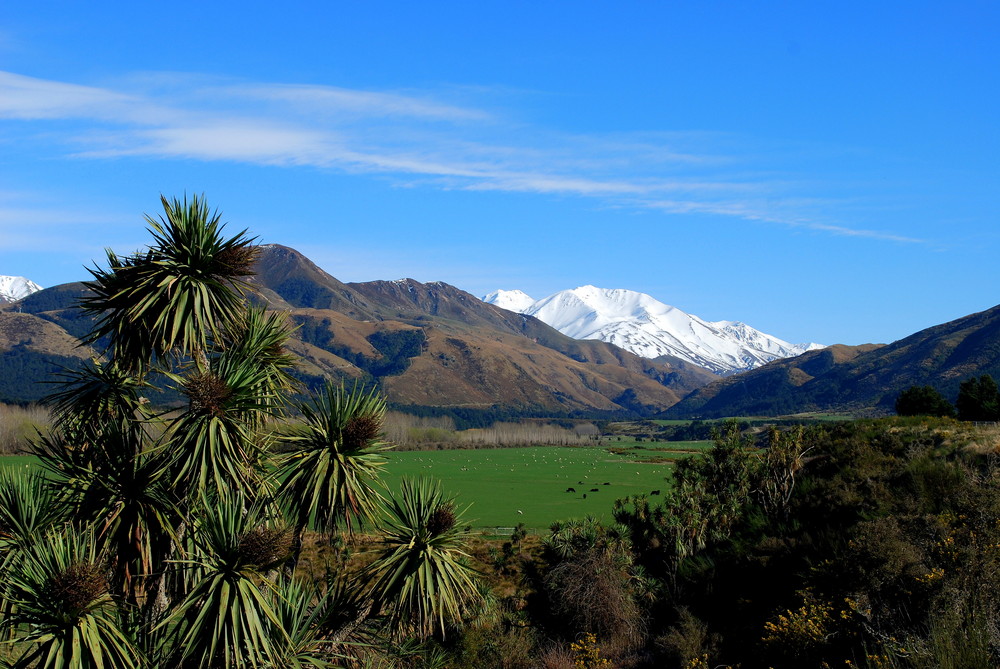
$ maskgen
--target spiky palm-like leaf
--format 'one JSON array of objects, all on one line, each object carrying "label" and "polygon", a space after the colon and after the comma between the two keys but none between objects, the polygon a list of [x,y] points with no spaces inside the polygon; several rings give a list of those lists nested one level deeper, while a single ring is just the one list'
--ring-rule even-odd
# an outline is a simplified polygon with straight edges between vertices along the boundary
[{"label": "spiky palm-like leaf", "polygon": [[165,215],[157,219],[145,217],[155,243],[145,252],[119,258],[113,251],[107,250],[108,269],[90,269],[94,280],[86,284],[93,294],[81,301],[84,310],[98,317],[95,329],[83,340],[89,344],[109,336],[114,357],[123,367],[137,368],[173,352],[190,355],[205,349],[210,335],[218,334],[220,324],[231,322],[242,308],[242,278],[249,275],[255,255],[251,240],[242,232],[224,239],[220,213],[210,211],[203,198],[194,195],[190,200],[161,199]]},{"label": "spiky palm-like leaf", "polygon": [[59,389],[47,396],[46,403],[53,408],[56,426],[77,425],[102,425],[111,422],[117,424],[136,423],[140,424],[151,416],[148,401],[141,397],[141,391],[151,386],[145,379],[114,363],[106,363],[93,359],[89,364],[77,370],[66,371],[60,375]]},{"label": "spiky palm-like leaf", "polygon": [[425,478],[415,480],[404,478],[401,483],[400,494],[389,501],[382,547],[370,568],[369,574],[373,581],[372,595],[382,611],[388,614],[390,624],[399,629],[411,628],[418,636],[428,636],[436,630],[443,633],[447,623],[460,621],[463,614],[478,596],[475,572],[465,561],[469,557],[464,551],[465,530],[461,527],[462,515],[457,511],[453,500],[442,495],[440,482]]},{"label": "spiky palm-like leaf", "polygon": [[106,441],[115,441],[130,450],[120,456],[126,458],[138,454],[152,441],[151,433],[163,431],[162,423],[140,392],[148,385],[145,380],[115,364],[92,360],[90,364],[78,370],[65,372],[62,376],[59,389],[45,399],[53,409],[56,429],[47,436],[40,436],[32,441],[31,449],[57,477],[70,479],[94,466],[94,446]]},{"label": "spiky palm-like leaf", "polygon": [[274,642],[276,654],[272,661],[272,669],[320,669],[338,666],[330,642],[323,638],[326,620],[331,614],[331,607],[336,604],[330,589],[321,589],[314,584],[308,585],[296,579],[288,578],[281,582],[273,596],[273,607],[283,633]]},{"label": "spiky palm-like leaf", "polygon": [[15,641],[32,644],[13,666],[51,669],[120,667],[124,669],[141,666],[142,659],[137,648],[123,631],[119,613],[108,591],[107,573],[92,534],[68,527],[50,531],[29,547],[24,556],[6,574],[16,608],[3,624],[15,633]]},{"label": "spiky palm-like leaf", "polygon": [[265,505],[258,503],[244,509],[242,499],[233,495],[223,495],[210,504],[206,502],[193,534],[194,552],[182,563],[192,570],[192,585],[183,600],[157,631],[162,633],[161,652],[166,666],[224,667],[265,667],[289,643],[273,604],[274,583],[266,576],[288,557],[291,546],[291,534],[280,526],[268,522]]},{"label": "spiky palm-like leaf", "polygon": [[381,496],[377,489],[380,473],[386,461],[381,453],[391,447],[380,439],[386,407],[385,400],[374,389],[366,391],[355,385],[351,390],[327,382],[324,393],[312,403],[301,406],[304,423],[279,440],[292,450],[280,459],[277,475],[281,481],[279,496],[290,510],[300,531],[312,521],[319,528],[330,531],[342,522],[349,530],[357,520],[371,519]]},{"label": "spiky palm-like leaf", "polygon": [[221,357],[240,361],[253,361],[260,369],[263,378],[257,394],[267,401],[271,410],[260,415],[265,416],[271,415],[284,407],[288,392],[294,389],[299,384],[290,373],[298,359],[285,348],[290,335],[290,329],[285,315],[277,312],[268,312],[262,307],[251,306],[226,328]]},{"label": "spiky palm-like leaf", "polygon": [[0,467],[0,544],[3,548],[4,559],[15,546],[22,548],[40,535],[62,515],[62,511],[55,503],[55,496],[52,486],[41,476],[33,472],[27,467],[23,470]]},{"label": "spiky palm-like leaf", "polygon": [[75,434],[47,438],[36,443],[35,453],[50,472],[60,492],[60,502],[76,521],[93,524],[100,546],[110,554],[112,591],[134,605],[144,599],[148,578],[161,570],[179,521],[179,500],[170,487],[170,455],[164,449],[145,440],[145,432],[111,424],[90,431],[92,440],[81,455],[71,440]]},{"label": "spiky palm-like leaf", "polygon": [[257,429],[263,416],[277,411],[270,396],[265,391],[271,370],[258,364],[255,360],[233,356],[222,356],[211,360],[209,369],[184,378],[176,376],[189,400],[187,408],[170,426],[170,450],[176,454],[174,480],[182,489],[194,491],[241,489],[250,494],[256,490],[264,473],[260,469],[261,457]]},{"label": "spiky palm-like leaf", "polygon": [[13,606],[9,580],[2,576],[13,570],[23,558],[29,546],[47,531],[64,513],[64,509],[55,503],[56,496],[49,482],[29,469],[21,470],[2,468],[0,472],[0,598],[4,616],[8,616]]}]

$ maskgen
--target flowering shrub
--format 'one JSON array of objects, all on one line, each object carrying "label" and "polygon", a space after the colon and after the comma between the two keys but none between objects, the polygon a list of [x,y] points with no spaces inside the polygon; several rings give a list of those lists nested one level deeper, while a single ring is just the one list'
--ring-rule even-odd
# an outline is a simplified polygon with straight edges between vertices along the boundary
[{"label": "flowering shrub", "polygon": [[601,657],[601,650],[597,642],[596,636],[592,633],[586,633],[581,641],[570,644],[574,655],[574,669],[611,669],[613,665],[609,659]]}]

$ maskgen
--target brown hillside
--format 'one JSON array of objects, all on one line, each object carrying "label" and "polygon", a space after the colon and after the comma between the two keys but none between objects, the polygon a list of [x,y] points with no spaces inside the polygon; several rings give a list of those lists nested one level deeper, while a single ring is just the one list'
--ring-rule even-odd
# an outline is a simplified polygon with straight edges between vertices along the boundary
[{"label": "brown hillside", "polygon": [[1000,306],[926,329],[886,346],[867,345],[856,347],[836,346],[773,362],[760,368],[713,383],[693,393],[668,411],[674,416],[776,415],[809,411],[843,411],[877,413],[890,413],[900,392],[914,385],[932,385],[953,402],[961,380],[986,373],[1000,379]]},{"label": "brown hillside", "polygon": [[[313,387],[325,377],[349,379],[377,379],[394,403],[446,407],[501,407],[535,411],[660,411],[674,404],[680,397],[717,377],[705,370],[673,359],[651,362],[606,343],[572,340],[536,319],[500,309],[450,285],[406,280],[343,284],[294,250],[280,245],[262,245],[251,283],[259,294],[253,298],[287,314],[296,332],[289,348],[302,359],[298,374]],[[37,292],[17,306],[27,313],[2,312],[8,323],[6,349],[21,345],[5,363],[11,376],[29,369],[50,375],[57,357],[71,354],[81,361],[91,354],[75,348],[75,338],[91,330],[92,322],[73,306],[87,290],[79,282]],[[27,355],[53,356],[52,364],[17,359]],[[18,400],[7,391],[6,400]]]},{"label": "brown hillside", "polygon": [[77,339],[60,326],[33,314],[13,312],[0,312],[0,352],[19,347],[27,350],[75,358],[88,359],[93,353],[89,347],[79,347]]}]

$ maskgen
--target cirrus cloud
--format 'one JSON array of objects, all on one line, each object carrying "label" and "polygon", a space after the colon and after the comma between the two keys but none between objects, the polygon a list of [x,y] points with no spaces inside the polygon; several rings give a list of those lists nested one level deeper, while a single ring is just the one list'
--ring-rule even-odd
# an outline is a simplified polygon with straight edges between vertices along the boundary
[{"label": "cirrus cloud", "polygon": [[[9,124],[66,122],[47,132],[57,151],[80,159],[145,158],[233,162],[282,167],[304,167],[384,175],[404,183],[436,188],[560,195],[591,198],[611,206],[660,211],[672,215],[711,215],[812,230],[829,234],[904,243],[922,241],[905,235],[853,226],[847,221],[829,219],[837,204],[835,198],[806,197],[803,187],[779,171],[747,163],[754,158],[725,153],[725,142],[705,142],[705,133],[655,133],[609,136],[568,135],[511,121],[487,110],[440,101],[427,93],[353,90],[334,86],[206,80],[200,76],[134,77],[117,85],[93,86],[34,78],[0,71],[0,119]],[[722,151],[696,149],[722,143]],[[749,167],[755,170],[753,178],[741,175]]]}]

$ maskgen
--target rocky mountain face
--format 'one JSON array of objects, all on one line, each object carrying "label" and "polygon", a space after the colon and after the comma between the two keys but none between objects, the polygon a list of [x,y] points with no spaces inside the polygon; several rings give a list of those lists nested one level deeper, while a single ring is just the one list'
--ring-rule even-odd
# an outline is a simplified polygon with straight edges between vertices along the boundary
[{"label": "rocky mountain face", "polygon": [[[395,404],[436,407],[565,413],[602,411],[652,414],[666,409],[691,391],[717,378],[714,374],[680,359],[649,360],[602,341],[579,341],[562,334],[537,319],[488,304],[448,284],[397,280],[347,284],[339,281],[294,250],[280,245],[263,245],[252,282],[260,300],[286,313],[296,329],[290,348],[302,359],[298,374],[307,386],[316,386],[325,378],[376,380]],[[90,321],[72,306],[87,289],[80,283],[57,286],[31,295],[18,304],[21,313],[0,310],[0,377],[18,379],[17,388],[1,389],[3,401],[31,401],[50,389],[33,382],[49,379],[58,365],[80,364],[95,352],[67,344],[90,329]],[[13,319],[28,320],[39,334],[26,338],[3,333],[26,331],[26,324]]]},{"label": "rocky mountain face", "polygon": [[621,289],[604,289],[591,286],[585,286],[570,290],[566,290],[537,301],[521,291],[496,291],[482,298],[486,302],[535,317],[572,338],[609,342],[643,357],[652,358],[671,356],[705,368],[717,374],[728,375],[759,367],[775,359],[792,357],[823,346],[816,344],[792,344],[736,321],[710,322],[658,301],[647,294]]},{"label": "rocky mountain face", "polygon": [[775,361],[760,368],[710,384],[698,390],[670,409],[668,414],[675,417],[715,417],[741,415],[780,415],[812,411],[830,411],[890,413],[901,390],[917,385],[932,385],[951,401],[955,401],[960,383],[970,377],[988,373],[1000,380],[1000,309],[994,308],[926,329],[888,345],[834,346],[788,359]]}]

